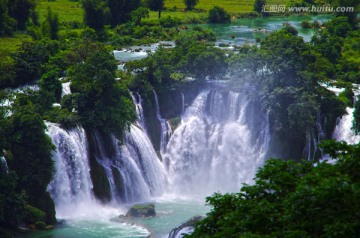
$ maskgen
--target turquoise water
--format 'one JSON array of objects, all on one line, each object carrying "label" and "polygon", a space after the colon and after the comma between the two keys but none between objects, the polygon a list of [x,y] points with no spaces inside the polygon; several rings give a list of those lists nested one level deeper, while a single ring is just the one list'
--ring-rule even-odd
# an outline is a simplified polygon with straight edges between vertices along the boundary
[{"label": "turquoise water", "polygon": [[204,205],[204,198],[202,201],[190,200],[159,200],[155,203],[157,214],[157,216],[153,218],[135,219],[134,220],[135,223],[140,224],[147,228],[153,235],[154,238],[167,238],[171,230],[176,227],[180,225],[191,218],[195,216],[201,215],[205,215],[210,209],[209,207]]},{"label": "turquoise water", "polygon": [[314,33],[315,29],[301,29],[301,22],[305,20],[312,21],[316,20],[321,23],[327,21],[333,17],[332,15],[304,16],[291,15],[286,17],[276,16],[257,18],[248,18],[238,19],[233,21],[229,24],[197,24],[192,26],[199,26],[206,29],[210,29],[214,31],[217,37],[217,42],[232,43],[237,45],[241,45],[245,43],[253,43],[257,37],[263,38],[272,31],[274,31],[282,28],[283,23],[288,23],[298,29],[299,35],[303,37],[305,41],[309,41]]},{"label": "turquoise water", "polygon": [[149,234],[147,230],[141,227],[133,225],[123,224],[112,222],[101,222],[93,220],[66,220],[63,225],[60,225],[55,229],[48,231],[44,231],[34,232],[27,234],[21,235],[18,237],[25,238],[80,238],[84,237],[89,238],[127,238],[134,237],[143,238],[148,236]]},{"label": "turquoise water", "polygon": [[[206,29],[210,29],[215,32],[217,39],[216,44],[224,43],[234,45],[242,45],[246,43],[255,43],[255,38],[265,38],[270,32],[281,29],[283,27],[283,23],[288,23],[297,28],[299,35],[303,37],[305,41],[310,41],[316,29],[301,29],[301,22],[305,20],[312,21],[317,21],[321,23],[327,21],[333,17],[333,15],[303,16],[291,15],[286,17],[276,16],[257,18],[246,18],[234,20],[229,24],[193,24],[188,26],[191,28],[197,26]],[[172,45],[175,43],[167,41],[145,46],[131,46],[119,51],[114,51],[115,58],[121,62],[126,62],[141,59],[147,57],[146,50],[155,51],[158,46],[163,43],[166,45]],[[123,65],[119,65],[119,70],[123,70]]]},{"label": "turquoise water", "polygon": [[148,237],[151,232],[153,238],[167,238],[170,231],[184,222],[196,215],[204,215],[209,211],[209,207],[205,206],[203,202],[199,200],[192,200],[168,199],[165,198],[154,201],[157,214],[157,216],[153,218],[139,218],[130,220],[125,224],[111,220],[116,220],[116,216],[120,215],[125,209],[121,209],[115,216],[115,213],[107,214],[104,218],[103,209],[97,207],[99,213],[97,217],[95,209],[91,213],[92,217],[73,219],[66,219],[61,222],[64,224],[58,225],[55,229],[47,231],[40,231],[19,235],[20,238],[84,238],[132,238],[130,237],[144,238]]}]

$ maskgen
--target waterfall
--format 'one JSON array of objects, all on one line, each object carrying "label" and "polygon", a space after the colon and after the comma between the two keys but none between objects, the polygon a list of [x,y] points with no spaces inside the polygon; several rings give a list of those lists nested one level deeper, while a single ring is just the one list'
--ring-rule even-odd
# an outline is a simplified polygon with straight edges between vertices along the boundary
[{"label": "waterfall", "polygon": [[153,91],[156,105],[156,114],[157,118],[160,123],[161,128],[160,135],[161,136],[160,141],[160,151],[163,152],[164,152],[165,149],[170,138],[172,134],[171,127],[168,121],[162,118],[160,112],[160,108],[158,100],[158,97],[155,91]]},{"label": "waterfall", "polygon": [[250,183],[257,169],[264,161],[269,141],[269,121],[268,114],[257,116],[256,109],[252,97],[245,93],[221,90],[208,90],[200,93],[190,106],[186,108],[182,116],[180,125],[167,143],[171,131],[166,121],[160,114],[158,98],[155,92],[156,114],[162,126],[162,152],[164,163],[168,167],[166,172],[146,133],[141,97],[138,93],[132,95],[137,109],[138,119],[137,124],[130,125],[130,130],[125,133],[123,143],[114,135],[94,129],[86,132],[80,127],[68,130],[63,129],[57,124],[46,122],[48,133],[57,148],[53,155],[56,171],[53,181],[49,184],[48,189],[55,203],[58,216],[63,217],[71,216],[74,212],[84,211],[90,207],[100,207],[93,193],[100,183],[90,176],[90,169],[94,170],[93,163],[97,164],[103,172],[101,179],[107,179],[110,204],[114,207],[121,203],[144,201],[163,194],[167,189],[178,194],[184,194],[207,195],[216,191],[227,192],[238,191],[242,183]]},{"label": "waterfall", "polygon": [[[141,176],[144,180],[147,186],[150,195],[155,196],[161,195],[165,191],[166,181],[166,177],[164,168],[159,159],[149,139],[143,131],[136,126],[132,125],[129,132],[126,135],[126,141],[125,145],[121,149],[122,157],[133,160],[141,173]],[[129,172],[126,169],[122,172],[127,173]],[[129,187],[130,190],[134,188]]]},{"label": "waterfall", "polygon": [[143,110],[143,105],[142,107],[143,100],[140,94],[138,93],[136,93],[136,98],[134,94],[135,93],[130,93],[134,104],[135,104],[136,110],[136,111],[138,118],[137,122],[142,129],[146,132],[147,132],[147,130],[145,122],[145,118]]},{"label": "waterfall", "polygon": [[181,92],[182,106],[181,114],[183,114],[185,110],[185,97],[183,92]]},{"label": "waterfall", "polygon": [[62,97],[66,95],[71,94],[70,83],[72,82],[68,81],[70,82],[62,83]]},{"label": "waterfall", "polygon": [[181,119],[181,123],[175,131],[168,144],[166,153],[164,153],[163,157],[169,171],[169,180],[171,189],[176,193],[192,195],[208,195],[216,191],[225,192],[237,192],[243,183],[251,183],[256,171],[259,166],[263,164],[267,151],[270,138],[269,131],[269,122],[268,115],[263,115],[257,135],[251,130],[254,119],[257,119],[251,117],[251,99],[244,93],[212,90],[201,92],[194,101],[191,106],[187,108]]},{"label": "waterfall", "polygon": [[[165,171],[146,133],[143,113],[141,96],[138,93],[136,102],[134,95],[133,99],[137,109],[139,126],[131,125],[130,130],[125,133],[125,139],[123,144],[112,134],[106,136],[95,130],[90,131],[94,142],[93,155],[95,160],[104,171],[110,187],[111,198],[114,205],[124,202],[130,202],[147,200],[151,197],[160,195],[165,191],[166,183],[166,178]],[[79,127],[69,130],[62,129],[58,124],[46,122],[48,133],[57,149],[53,154],[53,158],[55,162],[55,175],[52,182],[49,184],[48,189],[55,203],[57,212],[60,217],[70,217],[74,210],[83,205],[88,205],[95,206],[97,203],[93,195],[93,184],[90,176],[89,155],[89,146],[84,128]]]},{"label": "waterfall", "polygon": [[[346,114],[337,120],[336,126],[334,130],[332,138],[336,139],[338,141],[344,141],[348,143],[349,144],[358,144],[360,141],[360,136],[355,134],[353,130],[352,129],[352,125],[354,108],[347,107],[346,110]],[[337,96],[346,89],[343,88],[339,88],[332,86],[326,85],[322,85],[330,91],[334,92]],[[357,84],[352,84],[353,88],[354,96],[354,104],[357,99],[357,98],[360,94],[359,85]]]},{"label": "waterfall", "polygon": [[80,207],[84,208],[88,205],[93,203],[92,190],[93,186],[90,177],[89,170],[90,172],[88,157],[88,147],[85,132],[81,127],[79,127],[69,130],[62,129],[58,124],[46,122],[47,132],[56,148],[56,150],[53,154],[53,158],[55,162],[55,174],[53,179],[48,186],[48,190],[53,198],[58,216],[63,217],[72,216]]},{"label": "waterfall", "polygon": [[123,202],[127,202],[144,201],[153,196],[161,195],[165,191],[166,178],[164,169],[157,156],[152,144],[143,130],[131,124],[130,132],[126,132],[125,139],[125,143],[123,144],[113,135],[111,136],[112,146],[116,152],[111,156],[106,152],[102,137],[100,136],[98,132],[94,131],[94,136],[96,143],[97,150],[96,154],[96,158],[98,162],[105,170],[111,189],[111,195],[113,200],[118,203]]},{"label": "waterfall", "polygon": [[347,107],[349,108],[346,108],[346,114],[339,118],[332,137],[338,141],[344,141],[348,143],[349,144],[358,144],[360,141],[360,136],[355,134],[353,130],[350,128],[352,128],[353,114],[354,110],[355,109]]},{"label": "waterfall", "polygon": [[159,159],[146,133],[145,119],[143,111],[141,95],[137,93],[136,96],[131,92],[132,99],[135,105],[138,118],[137,122],[138,126],[131,125],[129,131],[125,133],[125,141],[123,145],[114,135],[111,136],[112,146],[115,150],[114,154],[110,156],[105,150],[105,146],[101,137],[95,130],[94,136],[98,150],[96,158],[98,162],[104,167],[110,184],[112,197],[117,203],[122,202],[144,201],[153,196],[159,196],[165,191],[166,183],[166,177],[164,168]]},{"label": "waterfall", "polygon": [[0,173],[8,173],[8,167],[7,162],[4,156],[0,156]]}]

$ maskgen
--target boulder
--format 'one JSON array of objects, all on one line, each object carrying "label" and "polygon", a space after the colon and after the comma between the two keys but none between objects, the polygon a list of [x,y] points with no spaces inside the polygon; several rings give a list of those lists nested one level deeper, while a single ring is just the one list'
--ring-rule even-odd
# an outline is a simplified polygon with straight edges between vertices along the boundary
[{"label": "boulder", "polygon": [[126,217],[133,217],[137,218],[148,217],[154,217],[156,216],[155,205],[153,204],[139,204],[132,206],[129,210],[126,215]]},{"label": "boulder", "polygon": [[168,238],[181,238],[186,234],[190,234],[194,231],[194,227],[197,222],[202,220],[205,217],[201,216],[195,216],[193,217],[184,223],[177,227],[172,230],[169,234]]}]

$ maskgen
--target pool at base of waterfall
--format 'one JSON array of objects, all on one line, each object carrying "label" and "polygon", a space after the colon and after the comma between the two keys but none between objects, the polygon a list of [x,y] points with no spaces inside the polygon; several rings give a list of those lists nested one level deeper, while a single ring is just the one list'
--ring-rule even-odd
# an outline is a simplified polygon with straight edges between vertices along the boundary
[{"label": "pool at base of waterfall", "polygon": [[146,229],[139,226],[127,224],[118,223],[107,221],[85,220],[64,220],[61,225],[57,225],[56,229],[45,231],[38,231],[18,236],[22,238],[84,238],[82,237],[91,238],[119,238],[132,237],[143,238],[148,237],[150,233]]},{"label": "pool at base of waterfall", "polygon": [[[154,201],[152,201],[155,205],[157,216],[152,218],[134,218],[128,221],[128,223],[122,223],[113,221],[116,216],[113,214],[107,214],[107,219],[103,218],[103,214],[98,215],[102,218],[97,220],[96,211],[92,211],[91,213],[93,217],[77,219],[66,219],[53,230],[43,231],[38,231],[19,235],[20,238],[84,238],[132,238],[130,237],[145,238],[151,234],[151,238],[167,238],[171,230],[185,222],[194,216],[200,215],[204,215],[209,211],[209,207],[205,206],[203,198],[198,200],[190,199],[183,199],[161,198]],[[99,213],[103,213],[101,208],[94,208],[95,209],[99,209]],[[119,210],[119,216],[121,213],[119,208]],[[125,209],[121,209],[122,213]],[[93,209],[90,206],[89,210]]]}]

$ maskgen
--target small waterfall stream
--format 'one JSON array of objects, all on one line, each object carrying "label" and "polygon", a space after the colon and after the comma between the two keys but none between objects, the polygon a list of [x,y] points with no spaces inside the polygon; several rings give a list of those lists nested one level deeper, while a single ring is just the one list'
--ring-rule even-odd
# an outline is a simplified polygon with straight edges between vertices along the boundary
[{"label": "small waterfall stream", "polygon": [[135,105],[138,118],[137,122],[142,129],[147,133],[147,129],[146,126],[144,113],[143,108],[143,100],[140,94],[138,93],[130,93],[133,101]]},{"label": "small waterfall stream", "polygon": [[71,82],[64,82],[66,83],[62,83],[62,97],[66,95],[71,94],[71,90],[70,85]]},{"label": "small waterfall stream", "polygon": [[[345,114],[340,118],[338,118],[332,137],[338,141],[344,141],[349,144],[358,144],[360,141],[360,135],[356,135],[352,129],[352,124],[353,118],[354,108],[348,107],[346,109],[346,114]],[[341,92],[345,90],[344,88],[339,88],[331,86],[324,85],[327,89],[333,92],[338,96]],[[355,84],[353,84],[354,99],[356,102],[358,95],[359,97],[360,93],[359,85]]]},{"label": "small waterfall stream", "polygon": [[158,97],[155,91],[153,91],[156,105],[156,115],[161,127],[160,136],[160,150],[163,154],[164,150],[165,152],[166,146],[172,134],[171,128],[167,120],[163,119],[161,116],[160,112],[160,108],[159,104]]},{"label": "small waterfall stream", "polygon": [[0,173],[8,173],[8,167],[6,159],[2,156],[0,156]]},{"label": "small waterfall stream", "polygon": [[352,129],[350,128],[352,127],[353,115],[354,109],[349,107],[345,109],[347,114],[346,114],[339,118],[333,134],[333,138],[339,141],[344,141],[348,143],[349,144],[358,144],[360,141],[360,135],[356,135]]}]

